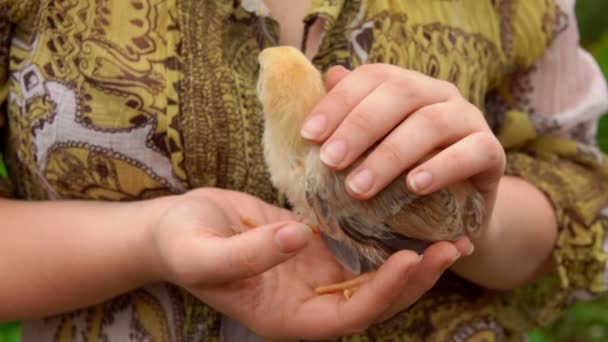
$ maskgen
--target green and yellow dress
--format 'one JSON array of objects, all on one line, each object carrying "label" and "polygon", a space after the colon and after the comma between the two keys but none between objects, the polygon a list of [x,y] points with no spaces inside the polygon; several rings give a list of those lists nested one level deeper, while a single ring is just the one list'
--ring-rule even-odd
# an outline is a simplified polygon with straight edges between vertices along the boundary
[{"label": "green and yellow dress", "polygon": [[[2,182],[3,195],[32,200],[85,199],[111,201],[131,201],[177,193],[203,186],[230,188],[254,194],[265,200],[281,204],[263,163],[261,145],[262,115],[255,93],[258,51],[277,42],[278,25],[259,0],[0,0],[0,122],[3,151],[10,177]],[[572,0],[377,0],[314,0],[304,23],[308,25],[322,19],[325,34],[313,61],[322,71],[337,64],[352,68],[371,62],[391,63],[455,83],[466,98],[482,109],[508,153],[508,173],[525,178],[547,194],[556,211],[560,229],[554,255],[558,270],[532,285],[510,292],[490,292],[449,273],[409,310],[359,336],[344,337],[349,341],[510,341],[522,339],[525,331],[555,319],[569,304],[605,293],[607,287],[608,173],[606,158],[593,144],[596,120],[607,106],[606,84],[593,60],[579,48]],[[174,341],[219,341],[222,316],[184,291],[172,285],[160,284],[124,294],[106,303],[38,321],[23,322],[24,341],[114,341],[137,340]]]}]

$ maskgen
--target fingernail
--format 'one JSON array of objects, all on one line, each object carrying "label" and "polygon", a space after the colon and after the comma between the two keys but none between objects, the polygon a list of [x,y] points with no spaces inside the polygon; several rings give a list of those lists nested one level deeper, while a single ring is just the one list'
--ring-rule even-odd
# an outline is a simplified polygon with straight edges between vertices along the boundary
[{"label": "fingernail", "polygon": [[296,251],[304,247],[310,239],[312,235],[312,230],[307,225],[299,224],[293,224],[282,228],[277,231],[274,236],[275,241],[282,253],[291,253]]},{"label": "fingernail", "polygon": [[371,189],[373,185],[373,173],[368,169],[364,169],[357,172],[348,183],[349,188],[355,193],[360,194],[365,193]]},{"label": "fingernail", "polygon": [[335,140],[323,148],[320,155],[321,160],[327,165],[333,167],[337,166],[345,157],[347,148],[344,140]]},{"label": "fingernail", "polygon": [[307,139],[313,139],[317,138],[322,135],[326,128],[327,124],[327,120],[325,116],[321,114],[317,114],[308,119],[303,126],[301,130],[301,136]]},{"label": "fingernail", "polygon": [[473,243],[470,243],[470,245],[468,251],[467,251],[465,256],[469,256],[473,254],[475,250],[475,245],[474,247]]},{"label": "fingernail", "polygon": [[457,250],[452,258],[452,263],[456,262],[461,256],[461,255]]},{"label": "fingernail", "polygon": [[418,192],[422,191],[426,188],[430,186],[432,182],[432,176],[429,172],[425,171],[420,171],[412,176],[411,178],[410,176],[410,186],[413,191]]}]

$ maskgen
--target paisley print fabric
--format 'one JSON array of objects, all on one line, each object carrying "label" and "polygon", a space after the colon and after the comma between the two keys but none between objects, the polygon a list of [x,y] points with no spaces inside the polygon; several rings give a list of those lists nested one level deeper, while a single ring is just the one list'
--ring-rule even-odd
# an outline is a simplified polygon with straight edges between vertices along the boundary
[{"label": "paisley print fabric", "polygon": [[[42,199],[73,198],[120,200],[145,198],[184,190],[186,184],[172,166],[169,150],[171,143],[167,121],[172,112],[177,112],[175,91],[178,80],[176,49],[172,29],[175,25],[169,12],[173,3],[122,2],[83,2],[74,0],[39,4],[45,11],[30,19],[36,31],[17,30],[11,42],[9,89],[20,89],[9,92],[8,105],[10,125],[10,151],[17,162],[10,165],[20,176],[16,180],[21,197]],[[119,23],[124,30],[112,30]]]},{"label": "paisley print fabric", "polygon": [[[0,180],[0,195],[33,200],[82,199],[117,201],[137,200],[181,192],[200,186],[215,186],[248,192],[279,205],[284,203],[270,183],[263,162],[261,144],[262,124],[261,107],[255,96],[258,51],[278,41],[278,26],[261,0],[225,1],[191,0],[0,0],[0,121],[3,151],[11,179]],[[556,211],[560,230],[554,253],[557,271],[527,287],[506,293],[484,290],[450,273],[410,309],[362,334],[341,338],[345,341],[512,341],[522,340],[524,331],[551,322],[573,302],[590,299],[607,291],[608,163],[592,142],[597,117],[607,109],[606,84],[592,60],[579,48],[572,0],[447,0],[376,1],[368,0],[314,0],[303,23],[306,29],[317,20],[323,21],[324,35],[313,61],[323,72],[336,63],[351,68],[367,63],[391,63],[454,83],[464,96],[486,113],[486,118],[508,153],[508,173],[525,178],[547,194]],[[178,287],[161,284],[128,293],[96,306],[23,324],[24,341],[115,341],[136,340],[171,341],[219,341],[222,316]]]}]

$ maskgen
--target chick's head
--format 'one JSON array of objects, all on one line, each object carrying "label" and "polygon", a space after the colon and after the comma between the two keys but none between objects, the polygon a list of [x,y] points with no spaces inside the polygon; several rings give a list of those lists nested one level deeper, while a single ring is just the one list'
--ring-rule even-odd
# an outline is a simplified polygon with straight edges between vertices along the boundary
[{"label": "chick's head", "polygon": [[304,55],[298,49],[288,46],[280,46],[264,49],[259,55],[258,59],[260,67],[257,88],[258,96],[263,106],[266,120],[281,121],[286,117],[294,123],[303,120],[316,103],[324,96],[325,90],[321,74]]}]

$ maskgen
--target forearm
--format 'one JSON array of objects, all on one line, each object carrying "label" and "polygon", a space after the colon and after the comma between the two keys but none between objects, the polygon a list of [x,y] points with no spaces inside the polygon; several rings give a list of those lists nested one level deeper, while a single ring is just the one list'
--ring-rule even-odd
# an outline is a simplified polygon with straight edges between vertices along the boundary
[{"label": "forearm", "polygon": [[150,210],[143,210],[144,206],[155,205],[153,201],[124,203],[78,202],[74,201],[58,202],[26,202],[0,199],[0,216],[2,223],[0,230],[0,271],[3,279],[0,283],[0,321],[40,317],[97,303],[154,280],[153,268],[149,265],[151,257],[145,234]]},{"label": "forearm", "polygon": [[545,195],[531,184],[520,178],[506,176],[501,179],[493,215],[489,228],[478,237],[473,239],[476,250],[472,256],[463,258],[453,267],[454,271],[464,277],[484,287],[496,289],[510,289],[530,283],[553,268],[552,252],[557,236],[557,224],[553,208]]}]

